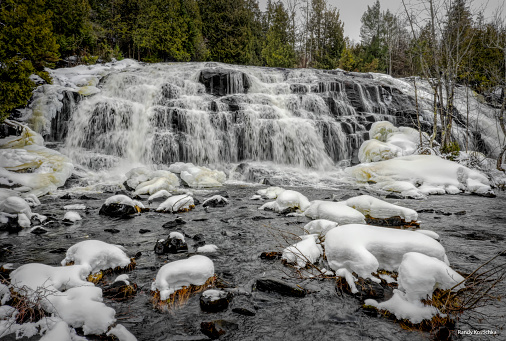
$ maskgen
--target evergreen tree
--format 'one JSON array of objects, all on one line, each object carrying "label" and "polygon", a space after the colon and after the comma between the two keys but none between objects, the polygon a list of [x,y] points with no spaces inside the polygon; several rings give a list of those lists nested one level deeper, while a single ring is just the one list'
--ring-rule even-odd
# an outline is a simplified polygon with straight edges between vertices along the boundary
[{"label": "evergreen tree", "polygon": [[266,14],[268,26],[266,41],[262,52],[262,56],[265,61],[265,66],[278,67],[293,67],[295,64],[295,53],[289,39],[289,34],[286,29],[290,24],[290,19],[283,5],[280,1],[274,4],[269,1]]}]

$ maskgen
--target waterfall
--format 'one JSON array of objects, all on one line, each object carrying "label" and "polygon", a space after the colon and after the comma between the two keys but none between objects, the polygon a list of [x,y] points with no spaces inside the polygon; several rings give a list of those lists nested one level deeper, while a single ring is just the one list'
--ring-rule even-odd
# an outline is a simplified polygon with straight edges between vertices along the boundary
[{"label": "waterfall", "polygon": [[[37,103],[60,101],[42,126],[51,140],[64,141],[64,152],[79,164],[96,169],[113,167],[122,161],[145,164],[166,165],[179,161],[203,165],[220,165],[245,162],[268,162],[279,165],[318,170],[328,170],[344,160],[351,160],[363,141],[368,138],[368,128],[376,121],[387,120],[397,125],[414,126],[416,121],[414,99],[406,88],[408,83],[399,83],[390,78],[360,74],[308,69],[286,69],[228,65],[219,63],[178,63],[144,64],[129,60],[107,65],[54,70],[55,85],[45,85],[60,88],[50,96],[39,98]],[[431,114],[428,109],[422,112],[424,122],[430,122]],[[92,89],[88,96],[80,95],[84,86]],[[65,114],[54,114],[55,110]]]}]

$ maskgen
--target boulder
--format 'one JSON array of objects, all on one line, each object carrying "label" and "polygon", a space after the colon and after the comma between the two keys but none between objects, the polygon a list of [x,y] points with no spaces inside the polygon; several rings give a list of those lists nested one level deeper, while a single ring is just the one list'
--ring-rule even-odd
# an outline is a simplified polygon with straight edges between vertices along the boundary
[{"label": "boulder", "polygon": [[113,203],[106,205],[105,203],[100,209],[99,214],[111,217],[118,218],[126,218],[124,219],[132,218],[135,214],[139,213],[137,209],[133,206],[124,204]]},{"label": "boulder", "polygon": [[279,279],[273,278],[262,278],[256,280],[256,289],[261,291],[268,292],[275,292],[285,296],[300,297],[305,297],[306,293],[306,290],[297,285],[283,281]]},{"label": "boulder", "polygon": [[221,336],[230,332],[238,329],[238,325],[236,323],[224,320],[216,320],[208,322],[201,322],[201,332],[205,335],[212,339],[217,339]]},{"label": "boulder", "polygon": [[137,285],[134,283],[130,283],[127,281],[119,280],[103,288],[103,296],[107,298],[118,300],[123,300],[133,296],[137,293]]},{"label": "boulder", "polygon": [[155,245],[154,250],[156,254],[165,254],[170,253],[174,254],[179,253],[188,252],[188,246],[185,240],[183,235],[179,232],[171,232],[167,238],[168,239],[162,239],[157,241]]},{"label": "boulder", "polygon": [[206,312],[213,313],[223,311],[227,309],[232,298],[230,294],[222,290],[210,289],[203,292],[200,298],[200,304],[201,310]]},{"label": "boulder", "polygon": [[237,70],[227,69],[217,67],[219,68],[211,68],[202,70],[199,77],[199,82],[205,86],[207,93],[217,96],[224,96],[237,93],[247,93],[247,92],[251,85],[249,80],[246,74]]}]

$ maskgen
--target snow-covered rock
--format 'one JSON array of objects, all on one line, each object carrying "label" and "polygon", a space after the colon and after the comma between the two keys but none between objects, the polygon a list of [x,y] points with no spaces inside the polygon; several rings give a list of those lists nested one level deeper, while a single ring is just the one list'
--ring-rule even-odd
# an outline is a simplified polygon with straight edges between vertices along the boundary
[{"label": "snow-covered rock", "polygon": [[189,186],[193,188],[202,188],[221,187],[226,180],[226,176],[224,172],[210,169],[209,168],[196,166],[191,163],[176,162],[169,167],[169,171],[180,175],[181,179]]},{"label": "snow-covered rock", "polygon": [[362,196],[353,197],[343,202],[347,205],[357,210],[366,216],[373,218],[388,218],[398,216],[407,222],[412,222],[418,220],[418,215],[416,211],[386,202],[368,195],[360,195]]},{"label": "snow-covered rock", "polygon": [[324,219],[332,221],[338,223],[339,225],[350,224],[365,224],[365,216],[361,213],[355,209],[348,206],[344,203],[340,202],[336,202],[315,200],[311,202],[311,204],[304,213],[308,217],[315,219]]},{"label": "snow-covered rock", "polygon": [[148,203],[152,203],[152,202],[160,200],[165,201],[166,199],[167,198],[173,195],[166,190],[161,190],[149,196],[148,201]]},{"label": "snow-covered rock", "polygon": [[318,237],[315,233],[314,234],[301,236],[300,235],[301,241],[291,246],[284,249],[282,255],[282,259],[286,260],[288,263],[293,264],[300,268],[304,268],[309,263],[315,264],[318,260],[323,254],[323,250],[321,245],[317,244]]},{"label": "snow-covered rock", "polygon": [[328,231],[337,226],[338,226],[338,223],[336,222],[324,219],[317,219],[310,222],[303,227],[304,231],[309,234],[317,234],[321,236],[325,236]]},{"label": "snow-covered rock", "polygon": [[212,260],[202,255],[196,255],[189,258],[168,263],[163,266],[157,273],[155,281],[152,283],[151,290],[154,291],[158,290],[160,293],[160,299],[163,301],[167,300],[171,294],[185,286],[195,285],[198,286],[205,284],[207,280],[214,276],[214,264]]},{"label": "snow-covered rock", "polygon": [[[390,271],[397,271],[405,254],[409,252],[418,252],[438,259],[448,264],[444,247],[434,239],[418,232],[357,224],[339,226],[326,233],[324,247],[329,265],[335,271],[343,269],[364,278],[369,278],[374,281],[379,280],[371,275],[379,269]],[[348,283],[354,292],[356,292],[355,283]]]},{"label": "snow-covered rock", "polygon": [[296,191],[290,190],[285,190],[279,193],[275,201],[266,203],[259,208],[261,210],[272,210],[276,212],[283,212],[290,209],[297,210],[302,212],[306,210],[310,205],[308,198]]},{"label": "snow-covered rock", "polygon": [[208,207],[206,206],[215,207],[222,207],[228,205],[229,203],[227,199],[219,195],[215,195],[207,199],[203,202],[203,207]]},{"label": "snow-covered rock", "polygon": [[64,216],[64,220],[69,221],[74,223],[77,221],[82,220],[81,215],[80,217],[79,213],[72,211],[67,211]]},{"label": "snow-covered rock", "polygon": [[267,187],[269,188],[262,189],[257,191],[257,194],[266,199],[276,199],[280,193],[281,194],[284,191],[286,190],[280,187]]},{"label": "snow-covered rock", "polygon": [[126,173],[127,179],[124,184],[127,189],[134,190],[134,195],[148,194],[152,195],[161,190],[170,191],[179,186],[179,178],[172,172],[164,170],[156,170],[154,171],[144,167],[138,167],[140,168],[135,168]]},{"label": "snow-covered rock", "polygon": [[123,268],[130,265],[131,261],[124,251],[122,247],[97,240],[86,240],[73,245],[67,251],[65,259],[62,260],[61,264],[64,265],[71,263],[78,265],[88,265],[90,273],[96,273],[102,270],[113,269],[118,267]]},{"label": "snow-covered rock", "polygon": [[189,195],[176,195],[169,198],[159,205],[156,211],[161,212],[167,212],[174,213],[188,211],[194,208],[195,206],[193,198]]}]

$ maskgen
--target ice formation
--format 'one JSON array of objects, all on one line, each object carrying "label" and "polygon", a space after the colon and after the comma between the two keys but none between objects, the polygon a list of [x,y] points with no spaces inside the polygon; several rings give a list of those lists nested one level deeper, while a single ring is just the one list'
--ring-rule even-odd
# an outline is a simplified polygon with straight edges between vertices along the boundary
[{"label": "ice formation", "polygon": [[156,211],[161,212],[168,212],[173,213],[191,210],[194,206],[194,202],[193,198],[189,195],[177,195],[170,197],[159,205]]},{"label": "ice formation", "polygon": [[398,289],[394,290],[394,295],[390,300],[379,303],[375,300],[371,299],[366,300],[365,304],[373,306],[381,310],[386,310],[395,315],[397,319],[408,319],[414,324],[422,322],[425,319],[430,319],[435,315],[440,314],[439,310],[434,307],[425,305],[421,300],[424,299],[430,299],[434,290],[439,289],[445,290],[452,289],[457,290],[464,287],[464,278],[453,270],[444,262],[436,258],[415,252],[409,252],[404,255],[398,271]]},{"label": "ice formation", "polygon": [[275,201],[266,203],[259,208],[261,210],[266,210],[264,209],[272,210],[276,212],[283,212],[289,209],[295,209],[304,212],[310,205],[308,198],[296,191],[290,190],[285,190],[279,193]]},{"label": "ice formation", "polygon": [[482,173],[476,170],[470,169],[454,162],[443,159],[437,156],[429,155],[411,155],[388,160],[362,164],[346,169],[346,173],[359,182],[375,182],[374,187],[381,190],[400,192],[400,194],[405,196],[422,197],[429,194],[442,194],[446,193],[453,194],[459,193],[462,189],[473,193],[484,194],[489,193],[491,189],[488,178]]},{"label": "ice formation", "polygon": [[59,187],[63,186],[72,173],[73,169],[73,165],[67,157],[54,150],[43,147],[44,142],[41,136],[26,126],[13,121],[6,120],[5,123],[16,127],[23,130],[20,136],[10,136],[0,140],[0,183],[8,186],[21,193],[32,194],[39,196],[46,194],[55,190]]},{"label": "ice formation", "polygon": [[96,273],[102,270],[113,269],[120,267],[122,268],[128,266],[131,262],[130,258],[127,256],[122,247],[97,240],[86,240],[73,245],[67,251],[65,259],[62,260],[61,264],[64,265],[71,263],[78,265],[84,265],[88,266],[91,273]]},{"label": "ice formation", "polygon": [[169,167],[169,171],[179,174],[182,180],[189,186],[193,188],[202,188],[221,187],[226,180],[226,176],[224,172],[203,167],[196,166],[191,163],[176,162]]},{"label": "ice formation", "polygon": [[160,298],[162,301],[167,300],[172,293],[186,286],[194,285],[199,286],[205,284],[210,278],[214,276],[214,264],[212,260],[202,255],[196,255],[189,258],[168,263],[163,266],[158,272],[155,280],[152,284],[151,289],[153,291],[160,290]]},{"label": "ice formation", "polygon": [[300,268],[304,268],[308,263],[315,264],[318,260],[323,254],[323,250],[321,245],[317,244],[318,238],[319,237],[315,234],[300,236],[301,241],[291,246],[284,249],[282,255],[282,259],[286,260],[287,262],[295,265]]},{"label": "ice formation", "polygon": [[[351,273],[355,272],[358,276],[376,281],[376,277],[372,277],[372,273],[380,269],[391,271],[397,271],[405,254],[409,252],[418,252],[438,259],[448,264],[444,248],[441,244],[432,238],[418,232],[357,224],[352,224],[335,227],[326,234],[324,245],[327,259],[331,268],[336,271],[343,269]],[[355,283],[349,282],[352,291],[356,292]]]},{"label": "ice formation", "polygon": [[340,202],[324,201],[316,200],[311,202],[311,204],[304,213],[308,217],[315,219],[324,219],[332,221],[338,223],[339,225],[348,224],[365,224],[365,216],[361,213],[353,208],[349,207],[344,203]]}]

